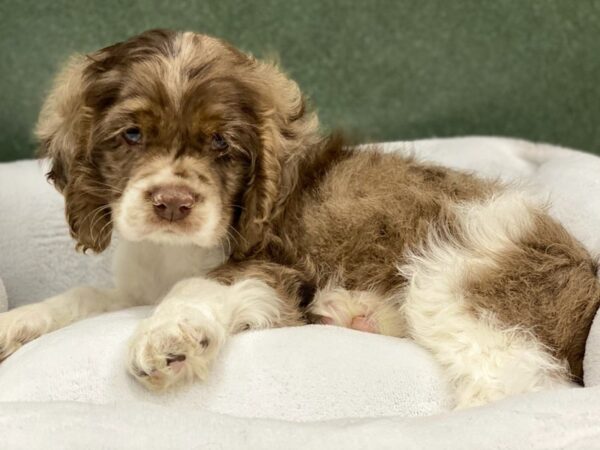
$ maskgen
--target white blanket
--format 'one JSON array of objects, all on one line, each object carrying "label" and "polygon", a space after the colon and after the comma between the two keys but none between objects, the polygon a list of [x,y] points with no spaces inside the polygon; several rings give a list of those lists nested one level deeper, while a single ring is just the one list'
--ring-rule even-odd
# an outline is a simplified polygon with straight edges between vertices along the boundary
[{"label": "white blanket", "polygon": [[333,327],[317,326],[277,329],[244,333],[233,338],[216,364],[209,381],[159,395],[148,392],[127,375],[124,364],[127,342],[139,320],[151,312],[151,308],[144,307],[105,315],[78,323],[60,332],[49,334],[28,345],[0,366],[0,401],[72,401],[105,404],[140,401],[173,407],[215,412],[234,416],[305,421],[384,416],[419,416],[440,413],[447,409],[449,399],[438,368],[428,353],[409,341]]},{"label": "white blanket", "polygon": [[82,255],[74,251],[74,242],[70,236],[66,222],[62,197],[45,179],[46,166],[36,161],[27,160],[0,164],[0,204],[4,210],[0,214],[0,276],[4,281],[9,301],[9,308],[35,302],[64,291],[76,285],[87,283],[102,285],[110,284],[110,251],[101,255]]},{"label": "white blanket", "polygon": [[[445,413],[448,396],[438,369],[427,353],[407,341],[331,327],[316,326],[246,333],[233,338],[217,364],[209,382],[162,396],[146,393],[124,374],[123,361],[126,340],[139,318],[150,311],[146,307],[93,318],[44,337],[24,347],[0,366],[0,448],[43,448],[345,448],[600,448],[600,385],[600,363],[600,325],[596,324],[590,336],[585,364],[587,387],[519,396],[481,408],[455,413]],[[522,184],[523,188],[552,200],[552,212],[596,255],[600,254],[600,158],[559,148],[506,139],[465,138],[388,144],[387,149],[417,154],[421,158]],[[32,302],[84,280],[107,283],[107,259],[72,255],[60,209],[60,198],[38,179],[42,170],[32,161],[0,165],[0,204],[16,208],[15,216],[0,215],[0,275],[4,277],[11,306]]]}]

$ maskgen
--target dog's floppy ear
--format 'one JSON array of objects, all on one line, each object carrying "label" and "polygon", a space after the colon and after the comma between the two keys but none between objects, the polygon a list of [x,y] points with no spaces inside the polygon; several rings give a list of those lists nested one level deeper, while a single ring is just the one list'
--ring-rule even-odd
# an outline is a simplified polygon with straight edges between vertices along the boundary
[{"label": "dog's floppy ear", "polygon": [[70,227],[71,234],[78,242],[77,248],[82,250],[91,249],[97,252],[104,250],[110,242],[111,230],[111,214],[107,198],[107,190],[90,147],[90,130],[93,111],[86,104],[86,92],[89,86],[85,72],[92,60],[82,55],[77,55],[72,57],[64,69],[59,74],[42,108],[36,128],[36,135],[40,144],[38,155],[50,159],[51,168],[46,176],[65,197],[67,221]]},{"label": "dog's floppy ear", "polygon": [[278,214],[285,199],[296,183],[297,167],[307,148],[316,144],[319,139],[317,114],[306,108],[306,101],[297,84],[280,71],[276,63],[258,61],[250,58],[255,65],[255,79],[244,80],[251,83],[258,94],[260,124],[260,148],[254,152],[249,181],[243,199],[243,208],[240,215],[239,226],[240,232],[245,238],[234,255],[241,256],[262,248],[270,236],[270,223]]},{"label": "dog's floppy ear", "polygon": [[40,144],[37,156],[50,158],[51,167],[47,175],[59,191],[63,191],[68,182],[68,174],[74,155],[80,151],[85,146],[87,123],[91,112],[86,110],[84,103],[85,82],[84,77],[84,72],[88,64],[84,56],[80,55],[73,55],[55,80],[53,86],[42,107],[35,132]]}]

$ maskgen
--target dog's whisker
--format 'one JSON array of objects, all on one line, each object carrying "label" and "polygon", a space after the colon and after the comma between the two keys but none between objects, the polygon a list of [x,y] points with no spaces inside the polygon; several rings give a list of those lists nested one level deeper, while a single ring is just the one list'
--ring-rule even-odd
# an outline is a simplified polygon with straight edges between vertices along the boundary
[{"label": "dog's whisker", "polygon": [[228,243],[231,244],[230,239],[231,238],[237,246],[239,244],[234,236],[227,230],[226,232],[226,236],[228,240]]},{"label": "dog's whisker", "polygon": [[[106,228],[113,225],[113,221],[111,220],[109,220],[101,229],[98,234],[98,239],[101,239],[104,231]],[[100,243],[96,240],[92,241],[96,244]]]},{"label": "dog's whisker", "polygon": [[225,237],[227,240],[227,248],[225,248],[225,243],[223,242],[220,244],[222,252],[222,256],[223,260],[227,260],[226,259],[229,255],[231,251],[232,247],[229,237],[230,236],[225,236]]},{"label": "dog's whisker", "polygon": [[89,227],[91,237],[93,242],[95,242],[94,232],[94,228],[96,223],[103,215],[102,213],[108,209],[108,211],[111,207],[111,205],[102,205],[92,211],[87,215],[85,217],[81,222],[85,224],[92,215],[90,222]]},{"label": "dog's whisker", "polygon": [[89,213],[85,216],[81,223],[86,223],[90,217],[91,216],[92,216],[90,222],[90,229],[93,229],[95,222],[95,220],[96,216],[106,210],[111,208],[111,206],[109,205],[103,205],[97,208],[96,208]]},{"label": "dog's whisker", "polygon": [[121,194],[125,191],[109,184],[100,182],[96,180],[91,180],[86,183],[92,186],[96,186],[114,193]]},{"label": "dog's whisker", "polygon": [[[248,243],[248,242],[242,234],[240,234],[238,230],[234,227],[230,227],[230,228],[228,231],[229,234],[229,230],[234,231],[244,243],[246,246]],[[236,244],[238,243],[236,239]]]}]

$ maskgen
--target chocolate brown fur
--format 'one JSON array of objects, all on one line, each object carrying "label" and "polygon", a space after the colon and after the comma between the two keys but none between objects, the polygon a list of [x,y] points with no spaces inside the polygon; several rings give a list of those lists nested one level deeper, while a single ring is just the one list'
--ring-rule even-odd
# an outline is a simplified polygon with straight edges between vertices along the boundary
[{"label": "chocolate brown fur", "polygon": [[[444,230],[452,240],[462,238],[453,211],[458,203],[485,199],[505,189],[500,184],[372,148],[364,149],[346,148],[339,136],[325,137],[320,134],[316,115],[309,107],[297,86],[273,64],[261,62],[214,38],[198,35],[183,41],[180,33],[152,31],[82,58],[75,58],[61,77],[39,120],[38,135],[42,144],[41,155],[52,158],[50,177],[65,195],[70,229],[81,247],[101,251],[109,244],[112,225],[112,204],[119,199],[128,184],[169,159],[183,180],[198,179],[217,188],[222,211],[220,243],[231,248],[230,262],[212,272],[214,278],[227,283],[249,276],[260,278],[272,286],[289,303],[282,324],[299,324],[304,306],[315,291],[334,283],[350,291],[368,290],[385,295],[400,293],[407,281],[396,268],[406,262],[406,253],[422,247],[432,230]],[[596,265],[588,253],[557,223],[540,212],[534,228],[516,250],[496,256],[498,270],[476,272],[466,283],[471,312],[492,311],[504,326],[520,325],[533,333],[557,356],[568,360],[575,375],[580,378],[586,337],[600,300],[600,289],[595,277]],[[133,122],[144,131],[145,143],[134,148],[125,144],[120,135]],[[210,136],[218,131],[230,142],[226,152],[214,152],[209,146]]]},{"label": "chocolate brown fur", "polygon": [[539,214],[536,218],[535,226],[522,241],[517,249],[497,255],[497,269],[474,274],[465,287],[472,302],[472,310],[476,314],[486,311],[493,311],[503,324],[518,325],[533,332],[556,357],[568,360],[572,372],[579,382],[583,381],[583,360],[587,336],[600,302],[600,287],[596,277],[597,265],[586,250],[559,224],[548,216]]}]

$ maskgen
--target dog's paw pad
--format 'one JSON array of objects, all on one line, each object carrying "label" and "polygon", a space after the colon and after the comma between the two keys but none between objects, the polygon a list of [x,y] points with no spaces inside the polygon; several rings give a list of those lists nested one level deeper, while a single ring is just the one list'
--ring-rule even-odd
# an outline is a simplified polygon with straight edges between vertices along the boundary
[{"label": "dog's paw pad", "polygon": [[183,355],[169,355],[167,358],[166,362],[168,367],[172,370],[178,373],[179,372],[185,367],[186,356],[182,354]]},{"label": "dog's paw pad", "polygon": [[178,355],[168,355],[167,360],[166,358],[167,366],[173,365],[171,364],[183,362],[186,360],[186,356],[182,354]]},{"label": "dog's paw pad", "polygon": [[378,333],[378,329],[377,325],[374,320],[366,316],[357,316],[352,319],[351,323],[350,328],[361,331],[372,333]]},{"label": "dog's paw pad", "polygon": [[224,338],[224,328],[213,320],[209,320],[204,317],[191,317],[189,314],[177,315],[167,320],[163,317],[151,317],[142,323],[131,342],[129,362],[129,369],[132,375],[145,386],[153,390],[162,390],[177,384],[207,377],[210,366],[218,353],[219,344]]}]

